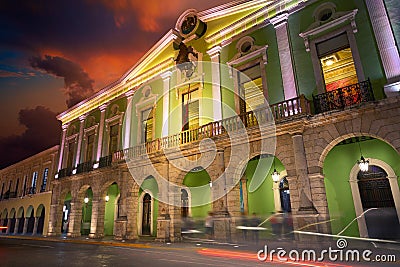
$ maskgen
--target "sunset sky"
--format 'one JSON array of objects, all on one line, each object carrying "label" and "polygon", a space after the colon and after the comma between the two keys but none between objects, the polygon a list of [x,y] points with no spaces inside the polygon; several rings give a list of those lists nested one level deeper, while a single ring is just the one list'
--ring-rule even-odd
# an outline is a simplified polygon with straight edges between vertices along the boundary
[{"label": "sunset sky", "polygon": [[60,124],[55,120],[55,115],[65,110],[83,97],[87,97],[120,77],[159,39],[170,29],[174,27],[177,19],[182,12],[189,8],[194,8],[200,11],[224,3],[231,2],[227,0],[171,0],[167,1],[157,0],[146,1],[132,0],[39,0],[35,1],[21,0],[5,0],[0,3],[0,94],[0,126],[0,169],[19,160],[59,143]]}]

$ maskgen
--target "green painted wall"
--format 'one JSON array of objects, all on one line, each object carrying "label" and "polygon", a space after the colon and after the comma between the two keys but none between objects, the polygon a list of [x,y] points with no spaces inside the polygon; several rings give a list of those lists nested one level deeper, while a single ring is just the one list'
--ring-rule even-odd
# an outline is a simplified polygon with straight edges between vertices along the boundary
[{"label": "green painted wall", "polygon": [[[151,200],[153,203],[152,209],[153,223],[153,236],[157,236],[157,228],[158,208],[158,187],[157,182],[154,177],[150,176],[144,180],[139,190],[139,197],[141,196],[143,191],[145,190],[149,190],[150,191],[152,195],[152,199]],[[140,205],[141,204],[138,198],[138,205]]]},{"label": "green painted wall", "polygon": [[[113,235],[114,225],[116,206],[118,198],[117,198],[119,194],[119,189],[117,184],[114,184],[109,187],[107,191],[107,195],[109,196],[109,201],[105,203],[105,207],[104,228],[104,235],[108,236],[109,235]],[[102,200],[100,201],[104,201],[106,200]]]},{"label": "green painted wall", "polygon": [[88,190],[87,188],[86,195],[83,197],[87,196],[89,198],[89,202],[87,203],[83,203],[82,207],[81,232],[82,235],[88,235],[90,232],[90,226],[92,214],[92,205],[93,193],[91,188],[89,188]]},{"label": "green painted wall", "polygon": [[[272,163],[273,157],[265,157],[267,158],[254,159],[250,160],[247,165],[245,172],[247,178],[248,202],[248,213],[249,215],[255,212],[257,214],[265,219],[267,217],[271,215],[271,213],[275,212],[274,202],[272,174],[274,168]],[[282,171],[284,170],[283,166],[278,159],[275,158],[275,166],[278,172]]]},{"label": "green painted wall", "polygon": [[[202,170],[197,172],[191,172],[187,173],[184,179],[183,184],[188,187],[190,191],[191,203],[191,216],[194,218],[206,218],[208,211],[212,211],[211,200],[211,189],[209,185],[210,177],[206,170]],[[203,204],[207,202],[209,204]]]},{"label": "green painted wall", "polygon": [[[331,219],[335,219],[331,222],[333,235],[338,233],[355,218],[355,210],[349,180],[350,171],[360,158],[360,151],[358,143],[335,146],[328,154],[324,162],[323,172],[325,176],[325,186],[329,212]],[[400,174],[400,158],[396,151],[390,146],[382,141],[375,139],[361,142],[361,148],[364,157],[379,159],[390,165],[398,177]],[[358,226],[355,221],[342,235],[359,236]]]}]

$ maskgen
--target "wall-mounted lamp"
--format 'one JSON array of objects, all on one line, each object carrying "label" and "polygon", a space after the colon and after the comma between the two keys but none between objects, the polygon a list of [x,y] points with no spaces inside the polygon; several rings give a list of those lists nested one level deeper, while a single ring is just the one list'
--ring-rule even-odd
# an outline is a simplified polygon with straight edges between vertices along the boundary
[{"label": "wall-mounted lamp", "polygon": [[108,193],[105,197],[105,201],[108,202],[109,201],[109,197]]},{"label": "wall-mounted lamp", "polygon": [[89,198],[86,196],[84,199],[84,203],[88,204],[87,203],[89,202]]}]

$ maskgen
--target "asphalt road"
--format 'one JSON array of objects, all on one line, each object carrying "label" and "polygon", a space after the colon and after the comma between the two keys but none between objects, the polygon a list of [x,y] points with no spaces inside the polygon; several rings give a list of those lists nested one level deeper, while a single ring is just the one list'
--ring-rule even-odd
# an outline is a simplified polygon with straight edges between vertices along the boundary
[{"label": "asphalt road", "polygon": [[[10,267],[28,266],[32,267],[39,266],[66,266],[70,267],[81,266],[89,267],[96,266],[109,266],[113,267],[124,266],[135,266],[156,267],[161,266],[165,267],[174,266],[206,266],[237,267],[246,266],[315,266],[313,267],[326,266],[331,267],[338,266],[342,267],[355,266],[366,266],[366,263],[354,262],[341,263],[329,262],[267,262],[269,261],[262,262],[257,259],[257,251],[236,248],[232,247],[226,247],[208,246],[204,244],[199,245],[187,243],[166,244],[162,243],[136,244],[122,244],[118,245],[99,242],[84,242],[86,241],[75,242],[51,241],[28,239],[0,238],[0,267]],[[368,266],[398,266],[399,262],[397,257],[397,261],[390,264],[369,263]],[[385,249],[382,251],[389,251]]]},{"label": "asphalt road", "polygon": [[[9,239],[0,239],[0,266],[28,266],[32,267],[39,266],[66,266],[70,267],[81,266],[89,267],[94,266],[156,266],[218,266],[266,266],[265,263],[259,263],[255,260],[247,259],[240,260],[228,257],[224,258],[216,255],[208,256],[200,252],[204,250],[195,247],[195,245],[183,247],[168,247],[167,245],[147,247],[126,247],[108,246],[93,244],[82,244],[58,242],[53,242],[33,240]],[[217,251],[222,252],[219,250],[212,250]]]}]

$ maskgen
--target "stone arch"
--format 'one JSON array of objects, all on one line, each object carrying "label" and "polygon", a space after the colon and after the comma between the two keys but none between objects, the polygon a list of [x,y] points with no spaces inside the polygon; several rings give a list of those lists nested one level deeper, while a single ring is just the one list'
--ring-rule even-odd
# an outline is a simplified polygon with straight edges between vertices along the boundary
[{"label": "stone arch", "polygon": [[399,149],[396,148],[391,141],[394,141],[392,140],[387,140],[376,134],[364,132],[357,132],[359,133],[349,132],[351,133],[347,133],[340,135],[338,134],[335,138],[330,135],[329,136],[325,135],[324,134],[324,139],[325,145],[321,151],[320,154],[318,150],[313,152],[315,153],[319,153],[318,157],[318,167],[323,168],[323,166],[325,159],[328,154],[336,145],[345,140],[354,137],[358,137],[365,136],[372,137],[376,139],[378,139],[386,143],[399,153]]},{"label": "stone arch", "polygon": [[9,214],[10,219],[11,217],[15,217],[16,216],[16,212],[15,208],[13,208],[10,210],[10,216]]},{"label": "stone arch", "polygon": [[6,219],[8,216],[8,211],[6,207],[1,214],[1,219]]},{"label": "stone arch", "polygon": [[21,206],[18,210],[17,214],[17,218],[22,218],[24,215],[24,208]]},{"label": "stone arch", "polygon": [[36,217],[40,217],[42,212],[45,208],[43,204],[41,204],[37,207],[36,212]]},{"label": "stone arch", "polygon": [[[361,237],[368,237],[368,232],[365,217],[361,216],[364,212],[362,206],[361,199],[357,182],[357,176],[359,172],[359,167],[356,163],[351,170],[349,178],[352,194],[356,215],[359,219],[357,221]],[[367,158],[367,159],[371,165],[375,165],[382,168],[386,172],[388,176],[389,181],[397,214],[398,219],[400,224],[400,192],[396,174],[391,166],[385,162],[381,160],[372,158]]]},{"label": "stone arch", "polygon": [[25,218],[29,219],[28,220],[27,228],[26,233],[33,233],[35,221],[35,217],[34,208],[31,204],[27,209],[27,211],[25,215]]}]

